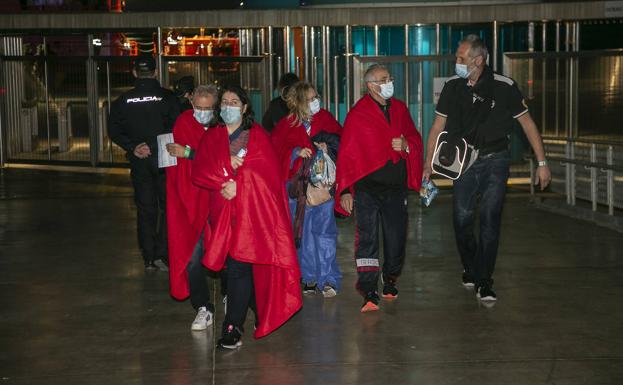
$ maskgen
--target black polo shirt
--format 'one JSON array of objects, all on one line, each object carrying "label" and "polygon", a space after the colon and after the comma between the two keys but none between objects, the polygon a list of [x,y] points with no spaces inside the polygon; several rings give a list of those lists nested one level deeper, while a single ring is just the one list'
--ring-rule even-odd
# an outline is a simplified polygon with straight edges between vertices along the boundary
[{"label": "black polo shirt", "polygon": [[[477,147],[482,155],[507,149],[509,145],[509,137],[516,118],[528,112],[528,108],[522,95],[515,82],[510,78],[493,72],[489,67],[485,67],[482,75],[473,87],[468,85],[468,81],[455,75],[447,80],[441,93],[435,112],[439,115],[447,118],[445,130],[449,132],[453,130],[467,130],[464,126],[465,114],[470,113],[468,109],[459,107],[466,104],[474,104],[481,95],[478,95],[479,89],[487,89],[489,94],[487,101],[491,108],[483,122],[477,124],[471,135],[466,135],[466,140]],[[490,82],[486,87],[478,87],[484,85],[480,82]]]}]

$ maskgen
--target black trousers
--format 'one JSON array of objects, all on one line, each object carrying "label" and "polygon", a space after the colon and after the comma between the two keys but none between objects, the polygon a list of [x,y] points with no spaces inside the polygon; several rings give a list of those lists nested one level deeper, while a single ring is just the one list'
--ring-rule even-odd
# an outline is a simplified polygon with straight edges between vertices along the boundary
[{"label": "black trousers", "polygon": [[382,229],[383,239],[383,249],[384,259],[382,267],[383,278],[385,282],[395,282],[400,274],[404,264],[408,217],[407,206],[407,190],[402,190],[379,193],[371,193],[363,191],[356,191],[354,206],[356,229],[355,255],[358,275],[357,289],[364,295],[369,292],[377,291],[380,266],[379,259],[379,224]]},{"label": "black trousers", "polygon": [[[489,286],[493,284],[493,274],[495,266],[500,236],[502,213],[507,181],[509,176],[510,156],[508,150],[478,158],[471,168],[457,180],[453,182],[454,192],[453,219],[457,246],[465,272],[473,278],[477,286]],[[478,240],[475,234],[475,226],[477,222],[479,227]],[[479,221],[475,221],[478,214]]]},{"label": "black trousers", "polygon": [[166,182],[164,170],[158,168],[157,155],[153,154],[145,159],[140,159],[130,155],[131,177],[133,185],[135,202],[137,209],[137,231],[139,246],[146,263],[162,257],[166,258],[168,254],[167,247],[166,209],[165,205],[166,197]]},{"label": "black trousers", "polygon": [[256,323],[257,321],[257,316],[253,278],[252,264],[238,261],[228,256],[226,264],[227,268],[226,278],[227,282],[227,311],[223,325],[223,332],[229,325],[233,325],[244,331],[243,326],[245,322],[248,309],[251,308],[256,314]]},{"label": "black trousers", "polygon": [[210,295],[209,286],[206,274],[207,270],[201,262],[204,252],[203,235],[202,235],[197,243],[191,256],[191,260],[187,266],[190,292],[190,298],[191,304],[195,310],[201,307],[205,307],[214,314],[214,304],[210,303]]}]

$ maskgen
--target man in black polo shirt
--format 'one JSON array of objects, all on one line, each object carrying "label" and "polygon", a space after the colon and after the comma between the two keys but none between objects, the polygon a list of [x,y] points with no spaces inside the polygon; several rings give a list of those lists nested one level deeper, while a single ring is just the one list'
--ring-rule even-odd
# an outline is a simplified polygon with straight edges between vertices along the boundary
[{"label": "man in black polo shirt", "polygon": [[[435,111],[436,117],[431,129],[427,147],[427,156],[424,168],[424,178],[428,180],[431,174],[431,163],[437,136],[443,131],[463,137],[479,151],[478,160],[454,182],[453,215],[456,242],[464,270],[462,280],[464,286],[470,288],[475,287],[478,298],[482,301],[496,301],[496,294],[493,290],[493,274],[498,248],[503,204],[509,172],[509,136],[515,120],[519,122],[531,145],[538,161],[535,184],[539,182],[542,190],[551,182],[551,174],[547,164],[541,138],[521,93],[513,79],[494,73],[486,64],[488,54],[486,46],[477,35],[468,35],[460,43],[456,53],[456,76],[451,77],[445,84]],[[474,236],[475,210],[478,196],[480,198],[479,211],[479,240]]]}]

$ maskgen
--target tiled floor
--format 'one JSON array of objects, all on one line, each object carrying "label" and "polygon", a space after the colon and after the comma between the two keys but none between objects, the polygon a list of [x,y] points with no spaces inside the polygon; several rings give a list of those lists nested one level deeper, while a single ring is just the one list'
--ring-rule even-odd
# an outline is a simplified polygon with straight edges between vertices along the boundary
[{"label": "tiled floor", "polygon": [[[132,191],[128,176],[76,174],[8,169],[0,172],[0,385],[113,384],[272,384],[276,385],[391,384],[529,384],[623,384],[623,238],[622,234],[532,208],[524,194],[509,194],[503,220],[503,232],[495,278],[499,301],[493,308],[484,307],[460,283],[460,266],[452,235],[450,192],[444,191],[431,208],[421,209],[412,198],[406,268],[399,282],[400,297],[393,302],[383,302],[379,313],[362,315],[358,311],[362,301],[354,291],[353,224],[349,219],[338,221],[340,233],[338,256],[344,276],[344,288],[335,299],[324,299],[318,295],[304,297],[304,309],[275,333],[259,341],[246,334],[240,351],[214,350],[214,331],[190,332],[194,314],[189,302],[177,302],[168,297],[166,273],[145,274],[136,244]],[[220,301],[217,307],[217,324],[223,317]]]}]

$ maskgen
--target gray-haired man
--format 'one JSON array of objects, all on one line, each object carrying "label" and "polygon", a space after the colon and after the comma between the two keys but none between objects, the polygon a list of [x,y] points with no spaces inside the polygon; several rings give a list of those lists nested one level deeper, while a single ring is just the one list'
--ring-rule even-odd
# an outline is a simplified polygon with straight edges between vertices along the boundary
[{"label": "gray-haired man", "polygon": [[170,277],[170,293],[176,299],[183,300],[190,296],[190,302],[197,313],[190,330],[205,330],[213,321],[214,305],[210,302],[209,287],[206,280],[206,272],[202,262],[205,252],[203,244],[204,232],[209,212],[209,191],[193,185],[190,177],[192,172],[194,153],[204,133],[213,119],[213,111],[218,98],[216,86],[212,85],[200,85],[194,90],[191,98],[192,109],[183,112],[176,121],[173,131],[175,143],[167,144],[167,151],[178,159],[177,165],[167,168],[167,207],[169,243]]},{"label": "gray-haired man", "polygon": [[[515,120],[520,123],[536,155],[539,165],[536,174],[542,190],[549,184],[551,177],[540,136],[521,93],[513,80],[493,72],[486,64],[488,54],[486,46],[477,35],[468,35],[460,43],[456,53],[456,76],[451,77],[445,84],[435,111],[436,117],[429,135],[424,173],[424,178],[428,180],[432,172],[431,163],[437,137],[443,131],[461,136],[479,150],[478,158],[472,166],[454,182],[453,203],[453,216],[456,242],[464,270],[462,280],[465,287],[475,287],[478,298],[483,301],[496,301],[496,295],[492,287],[500,233],[502,209],[509,172],[509,135]],[[478,242],[474,234],[476,199],[480,197],[479,218],[480,233]]]}]

